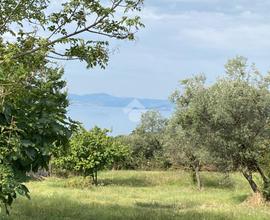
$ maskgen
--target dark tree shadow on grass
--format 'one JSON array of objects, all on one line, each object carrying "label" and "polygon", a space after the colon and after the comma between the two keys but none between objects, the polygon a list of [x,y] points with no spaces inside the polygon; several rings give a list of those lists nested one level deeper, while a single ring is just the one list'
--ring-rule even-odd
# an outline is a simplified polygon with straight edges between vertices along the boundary
[{"label": "dark tree shadow on grass", "polygon": [[[156,186],[156,184],[146,180],[145,178],[134,177],[124,178],[117,178],[113,177],[115,178],[102,178],[98,179],[98,183],[97,187],[102,186],[111,186],[130,187],[151,187]],[[68,178],[66,179],[60,179],[58,182],[54,183],[56,182],[49,183],[49,186],[57,188],[67,188],[86,189],[90,189],[97,186],[94,186],[91,180],[91,178]]]},{"label": "dark tree shadow on grass", "polygon": [[100,183],[106,186],[107,185],[127,186],[130,187],[151,187],[157,185],[149,181],[145,180],[145,179],[143,176],[142,178],[136,177],[130,177],[128,178],[112,178],[114,179],[104,178],[99,180]]},{"label": "dark tree shadow on grass", "polygon": [[209,188],[224,189],[234,189],[235,187],[235,183],[230,178],[226,179],[224,177],[220,176],[219,177],[213,176],[202,176],[202,183],[205,188]]},{"label": "dark tree shadow on grass", "polygon": [[146,203],[144,202],[135,202],[136,206],[144,208],[155,209],[165,209],[178,210],[182,210],[186,209],[195,208],[195,207],[200,205],[199,203],[190,201],[186,201],[185,203],[181,203],[177,204],[178,203],[170,204],[164,204],[157,202]]},{"label": "dark tree shadow on grass", "polygon": [[21,199],[15,203],[13,208],[9,217],[0,214],[0,220],[164,220],[182,220],[180,219],[189,220],[233,220],[232,216],[222,213],[208,212],[210,211],[183,210],[183,212],[176,211],[174,206],[168,205],[163,206],[159,204],[154,205],[150,208],[143,204],[132,206],[122,206],[111,204],[87,203],[82,203],[78,201],[63,197],[55,197],[51,198],[45,197],[36,197],[31,201]]},{"label": "dark tree shadow on grass", "polygon": [[242,194],[244,195],[240,195],[232,197],[232,200],[238,204],[242,203],[247,200],[247,199],[249,195],[247,194]]}]

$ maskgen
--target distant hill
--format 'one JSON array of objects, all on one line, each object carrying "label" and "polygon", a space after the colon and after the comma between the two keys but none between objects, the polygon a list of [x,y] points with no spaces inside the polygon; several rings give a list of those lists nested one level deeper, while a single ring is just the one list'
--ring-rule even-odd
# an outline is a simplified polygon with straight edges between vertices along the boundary
[{"label": "distant hill", "polygon": [[96,125],[105,128],[113,129],[112,130],[113,135],[126,134],[131,132],[135,128],[139,121],[141,114],[146,111],[152,109],[160,111],[165,118],[172,114],[173,106],[168,100],[156,99],[150,99],[130,97],[117,97],[102,93],[97,94],[89,94],[85,95],[69,94],[70,105],[69,110],[69,115],[72,119],[77,120],[83,123],[85,127],[90,128]]},{"label": "distant hill", "polygon": [[72,105],[95,106],[112,107],[116,107],[123,108],[129,105],[132,101],[137,100],[147,109],[154,109],[152,108],[161,109],[171,109],[172,105],[168,100],[154,99],[135,98],[133,97],[119,97],[113,96],[103,93],[98,93],[96,94],[78,95],[74,94],[70,94],[69,97],[70,100]]}]

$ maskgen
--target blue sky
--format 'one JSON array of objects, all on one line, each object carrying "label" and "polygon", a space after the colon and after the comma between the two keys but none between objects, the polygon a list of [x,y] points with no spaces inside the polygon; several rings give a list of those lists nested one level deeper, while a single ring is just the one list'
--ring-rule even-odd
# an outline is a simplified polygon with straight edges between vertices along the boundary
[{"label": "blue sky", "polygon": [[224,72],[224,65],[228,59],[238,55],[246,56],[250,62],[255,62],[262,72],[266,72],[270,67],[270,0],[264,0],[171,0],[145,0],[145,5],[141,15],[146,27],[138,33],[136,42],[117,42],[112,45],[113,52],[108,66],[106,70],[93,69],[87,70],[84,64],[77,62],[68,62],[64,64],[66,73],[65,77],[68,82],[68,89],[70,93],[82,94],[95,93],[106,93],[117,96],[128,96],[166,99],[176,87],[179,80],[198,73],[205,73],[210,83]]}]

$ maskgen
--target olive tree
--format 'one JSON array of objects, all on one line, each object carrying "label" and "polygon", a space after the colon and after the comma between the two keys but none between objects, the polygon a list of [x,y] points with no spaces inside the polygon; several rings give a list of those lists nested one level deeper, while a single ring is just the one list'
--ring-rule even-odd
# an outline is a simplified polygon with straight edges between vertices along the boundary
[{"label": "olive tree", "polygon": [[[269,75],[262,75],[254,66],[248,67],[246,58],[241,57],[237,57],[229,61],[226,65],[226,76],[218,80],[212,85],[206,88],[206,92],[204,92],[204,97],[201,102],[197,102],[194,109],[188,116],[190,119],[187,128],[195,128],[196,134],[202,134],[203,140],[207,143],[206,145],[213,158],[226,170],[240,170],[255,193],[261,191],[253,178],[253,173],[258,171],[264,183],[265,188],[269,187],[269,177],[264,173],[263,161],[270,151],[269,145],[270,137],[269,133],[270,125],[270,106]],[[268,194],[266,189],[264,195]]]},{"label": "olive tree", "polygon": [[229,161],[232,168],[240,170],[249,183],[254,192],[259,191],[258,187],[253,178],[252,173],[257,171],[261,176],[263,181],[266,185],[270,179],[265,175],[260,163],[264,157],[270,150],[269,145],[270,137],[269,133],[270,125],[270,103],[269,78],[262,75],[253,67],[249,70],[247,67],[246,59],[238,57],[236,59],[230,60],[226,66],[227,77],[220,80],[209,89],[209,103],[208,112],[210,116],[206,123],[212,135],[211,141],[209,146],[212,147],[212,152],[224,160]]},{"label": "olive tree", "polygon": [[204,94],[206,90],[204,83],[206,78],[202,75],[181,81],[181,90],[176,90],[171,97],[171,99],[175,105],[175,111],[173,115],[170,119],[165,133],[165,141],[166,151],[173,164],[178,164],[192,171],[192,176],[194,183],[197,183],[198,189],[201,189],[202,184],[199,172],[203,164],[207,161],[209,162],[208,152],[205,145],[204,135],[197,130],[200,126],[200,119],[196,115],[196,111],[203,111],[204,107]]}]

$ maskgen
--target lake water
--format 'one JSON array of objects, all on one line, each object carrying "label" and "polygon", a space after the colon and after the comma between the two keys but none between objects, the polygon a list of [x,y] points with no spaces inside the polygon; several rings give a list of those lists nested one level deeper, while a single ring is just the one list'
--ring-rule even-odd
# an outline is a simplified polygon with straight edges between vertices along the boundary
[{"label": "lake water", "polygon": [[[74,104],[69,107],[68,115],[74,120],[81,121],[88,130],[96,125],[102,128],[107,128],[112,130],[112,135],[128,134],[138,125],[140,118],[141,114],[146,111],[151,109],[127,109],[116,107],[90,106],[92,105],[78,105]],[[159,110],[164,117],[169,117],[173,111],[169,109],[162,109]]]}]

